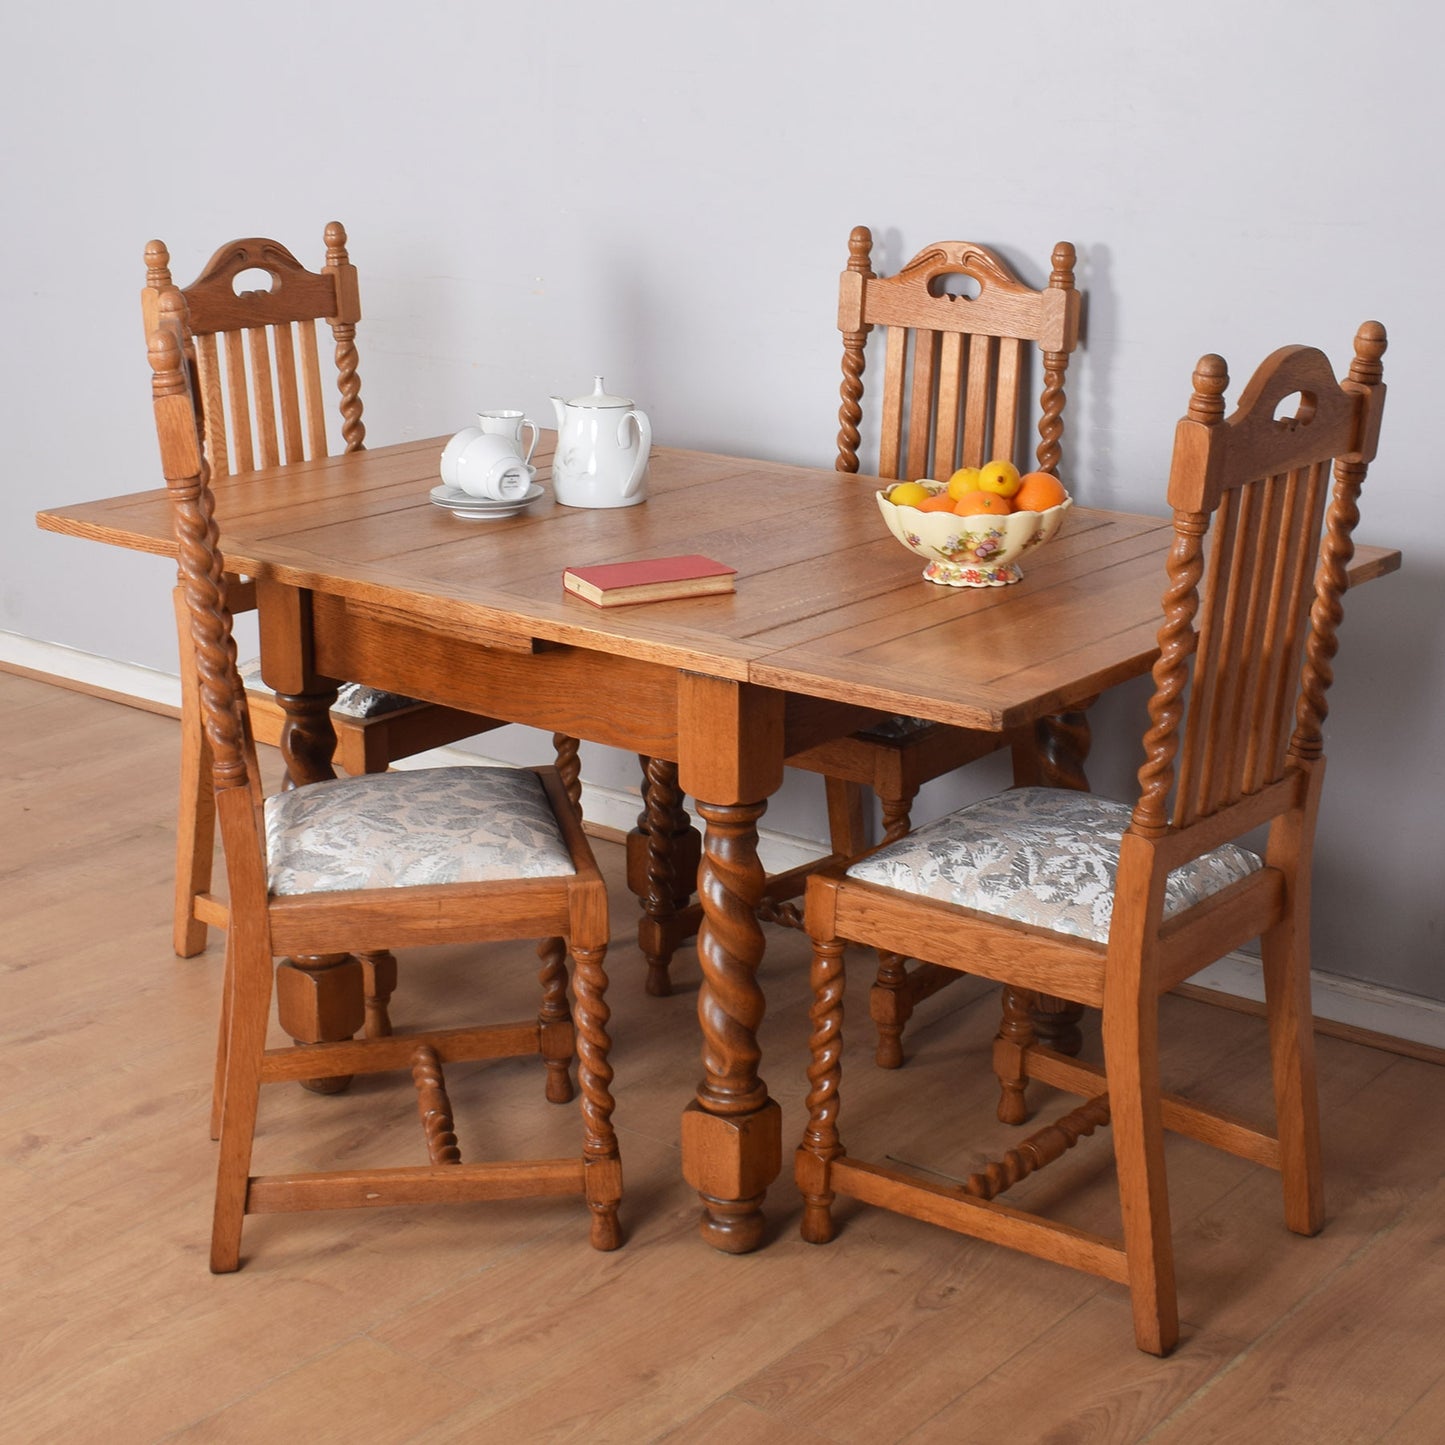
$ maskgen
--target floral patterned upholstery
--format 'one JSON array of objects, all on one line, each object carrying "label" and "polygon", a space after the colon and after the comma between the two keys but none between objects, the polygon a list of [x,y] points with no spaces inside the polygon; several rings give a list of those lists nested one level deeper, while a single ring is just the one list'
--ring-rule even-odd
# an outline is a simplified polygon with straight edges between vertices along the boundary
[{"label": "floral patterned upholstery", "polygon": [[[914,832],[849,868],[848,876],[1082,938],[1106,942],[1111,920],[1121,840],[1131,818],[1129,805],[1070,790],[1030,787],[1012,790],[968,806]],[[1227,844],[1171,872],[1166,884],[1165,917],[1179,912],[1263,866],[1260,857],[1236,844]]]},{"label": "floral patterned upholstery", "polygon": [[[332,713],[358,721],[363,721],[413,706],[417,699],[352,682],[344,682],[338,690],[338,696],[331,709]],[[259,658],[241,662],[238,669],[244,686],[249,690],[270,694],[271,691],[261,679]]]},{"label": "floral patterned upholstery", "polygon": [[365,775],[306,785],[271,797],[264,806],[270,892],[278,895],[570,875],[575,871],[539,777],[529,770],[463,766]]}]

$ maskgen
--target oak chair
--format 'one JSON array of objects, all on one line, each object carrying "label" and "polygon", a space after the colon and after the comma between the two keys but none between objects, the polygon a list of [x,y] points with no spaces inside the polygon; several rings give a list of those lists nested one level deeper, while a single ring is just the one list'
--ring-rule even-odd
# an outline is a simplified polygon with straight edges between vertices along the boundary
[{"label": "oak chair", "polygon": [[[836,469],[858,473],[867,342],[876,325],[886,330],[876,474],[883,479],[948,477],[955,469],[1002,458],[1033,470],[1056,472],[1061,458],[1066,367],[1078,340],[1081,298],[1074,284],[1075,247],[1064,241],[1054,247],[1048,284],[1038,291],[1024,284],[998,254],[970,242],[939,242],[920,251],[893,277],[879,277],[872,268],[872,232],[860,225],[849,234],[849,260],[840,280],[838,326],[844,337]],[[923,784],[1006,746],[1012,746],[1016,780],[1037,780],[1040,758],[1032,733],[1003,736],[898,717],[792,756],[788,765],[824,775],[833,860],[855,857],[866,848],[864,788],[879,797],[885,842],[907,833],[913,801]],[[695,874],[695,841],[682,842],[674,863],[658,856],[666,839],[686,827],[672,765],[647,761],[643,789],[649,805],[629,841],[629,882],[657,917],[685,906],[687,889],[673,884]],[[897,1067],[902,1061],[902,1031],[917,1002],[957,977],[949,971],[925,966],[910,969],[900,956],[883,960],[872,998],[880,1066]],[[690,915],[670,932],[654,924],[642,941],[649,966],[649,992],[666,993],[672,945],[696,925]],[[801,892],[812,865],[769,879],[762,916],[799,926],[798,910],[786,902]],[[1040,354],[1042,381],[1032,463],[1027,463],[1023,430],[1029,352]]]},{"label": "oak chair", "polygon": [[[1178,424],[1168,494],[1175,520],[1137,802],[1132,807],[1081,793],[1027,786],[969,806],[853,864],[809,879],[805,920],[814,945],[809,1121],[795,1161],[807,1240],[826,1243],[835,1233],[830,1209],[838,1193],[1128,1284],[1139,1348],[1162,1355],[1176,1343],[1178,1328],[1162,1129],[1167,1128],[1280,1171],[1287,1228],[1312,1235],[1324,1224],[1309,987],[1308,923],[1313,835],[1325,770],[1321,735],[1361,484],[1377,445],[1385,330],[1368,322],[1357,333],[1347,379],[1338,383],[1321,351],[1283,347],[1262,364],[1225,418],[1226,364],[1216,355],[1199,361],[1187,416]],[[840,1139],[838,1113],[845,940],[918,956],[1003,983],[1004,1022],[993,1052],[1004,1123],[1022,1123],[1031,1078],[1087,1100],[956,1187],[848,1155]],[[1160,1090],[1157,1000],[1162,993],[1253,937],[1262,940],[1276,1123],[1269,1132]],[[1107,1239],[995,1201],[995,1196],[1112,1122],[1123,1238]],[[1038,992],[1102,1008],[1103,1067],[1077,1061],[1036,1042],[1029,1007]],[[1263,858],[1233,841],[1267,824]]]},{"label": "oak chair", "polygon": [[[325,318],[333,336],[342,451],[361,450],[365,439],[354,333],[361,314],[356,269],[349,261],[345,229],[334,221],[325,228],[326,259],[319,272],[309,272],[278,242],[258,237],[233,241],[217,250],[195,281],[185,287],[198,371],[205,449],[214,477],[328,455],[327,409],[316,323]],[[189,630],[179,588],[174,597],[182,658],[182,748],[173,939],[175,954],[188,958],[205,950],[208,926],[226,927],[227,905],[211,892],[215,825],[205,738],[186,653]],[[497,721],[345,683],[331,712],[338,764],[350,774],[384,771],[396,760],[501,726]],[[256,673],[243,668],[254,735],[259,742],[281,746],[287,726],[284,712]],[[140,295],[147,336],[157,325],[159,297],[172,283],[169,251],[155,239],[146,245],[146,284]],[[227,577],[228,603],[233,614],[254,608],[254,591],[248,579]],[[270,289],[241,289],[266,280]]]},{"label": "oak chair", "polygon": [[[608,936],[606,889],[582,831],[581,821],[556,770],[465,767],[374,774],[304,785],[263,800],[233,639],[226,580],[201,436],[204,416],[190,379],[183,297],[174,289],[158,297],[158,326],[148,345],[163,472],[174,504],[180,580],[232,900],[211,1130],[220,1145],[210,1267],[216,1273],[237,1269],[245,1214],[393,1204],[581,1194],[591,1212],[591,1243],[600,1250],[618,1247],[621,1172],[612,1114],[604,961]],[[401,1034],[371,1019],[359,1040],[266,1049],[275,957],[355,950],[377,953],[411,945],[538,937],[544,1000],[537,1019]],[[261,1083],[324,1079],[409,1068],[415,1084],[429,1163],[409,1166],[250,1176],[250,1165]],[[576,1049],[584,1138],[577,1157],[462,1164],[441,1066],[452,1061],[540,1055],[546,1064],[547,1096],[557,1102],[571,1098],[570,1061]],[[567,1005],[566,939],[575,962],[576,1026]],[[358,997],[352,1031],[364,1026]]]}]

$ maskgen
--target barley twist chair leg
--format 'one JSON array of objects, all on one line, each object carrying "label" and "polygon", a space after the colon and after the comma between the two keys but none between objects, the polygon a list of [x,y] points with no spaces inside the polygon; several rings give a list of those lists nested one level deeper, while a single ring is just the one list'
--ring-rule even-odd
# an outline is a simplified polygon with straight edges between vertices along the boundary
[{"label": "barley twist chair leg", "polygon": [[606,1001],[605,947],[589,949],[574,946],[578,1079],[580,1087],[584,1134],[584,1172],[587,1203],[592,1215],[590,1241],[595,1250],[608,1251],[618,1248],[623,1240],[617,1212],[621,1196],[621,1166],[616,1135],[612,1123],[614,1104],[611,1088],[613,1073],[609,1060],[610,1042],[606,1027],[610,1014]]},{"label": "barley twist chair leg", "polygon": [[841,1069],[844,977],[843,944],[838,940],[815,942],[811,976],[813,1000],[810,1010],[811,1022],[808,1107],[809,1121],[795,1162],[796,1180],[805,1202],[800,1231],[805,1242],[826,1243],[834,1237],[835,1227],[830,1210],[835,1196],[829,1182],[830,1163],[843,1152],[837,1128]]},{"label": "barley twist chair leg", "polygon": [[574,1052],[573,1021],[567,998],[566,944],[561,937],[543,939],[536,948],[542,964],[538,977],[542,988],[542,1000],[538,1015],[542,1052],[546,1068],[545,1096],[549,1102],[565,1104],[575,1096],[569,1070]]}]

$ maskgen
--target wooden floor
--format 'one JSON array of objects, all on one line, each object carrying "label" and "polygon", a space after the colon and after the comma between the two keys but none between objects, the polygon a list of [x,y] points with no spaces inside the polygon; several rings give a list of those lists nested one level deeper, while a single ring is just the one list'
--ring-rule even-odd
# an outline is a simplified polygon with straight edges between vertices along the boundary
[{"label": "wooden floor", "polygon": [[[214,1149],[205,1130],[220,952],[181,962],[168,949],[175,722],[15,676],[0,675],[0,895],[5,934],[0,1061],[0,1440],[20,1442],[486,1441],[879,1442],[1440,1442],[1445,1435],[1445,1069],[1331,1037],[1320,1039],[1330,1224],[1312,1241],[1283,1230],[1274,1175],[1179,1140],[1169,1146],[1184,1333],[1179,1351],[1162,1363],[1134,1350],[1125,1291],[1064,1269],[850,1204],[835,1244],[811,1248],[797,1239],[798,1202],[786,1172],[769,1194],[770,1243],[755,1255],[729,1259],[702,1246],[678,1163],[678,1117],[697,1077],[694,955],[683,955],[674,998],[645,997],[616,844],[597,847],[614,881],[613,1009],[619,1126],[627,1181],[624,1249],[596,1255],[573,1200],[252,1218],[239,1274],[216,1279],[205,1268]],[[997,1019],[992,996],[969,980],[924,1005],[907,1068],[892,1075],[871,1068],[865,1025],[851,1030],[841,1124],[849,1143],[955,1176],[1012,1136],[992,1121],[987,1049]],[[331,1099],[277,1085],[264,1097],[258,1167],[423,1159],[409,1081],[366,1081]],[[449,1076],[464,1157],[570,1149],[576,1115],[543,1102],[540,1065],[515,1060]],[[1166,1001],[1170,1065],[1246,1111],[1268,1095],[1260,1021],[1196,1001]],[[397,1023],[444,1016],[448,994],[483,981],[520,1017],[535,1005],[530,951],[445,949],[403,959]],[[786,1151],[801,1130],[806,1024],[804,941],[769,928],[764,1076],[783,1107]],[[1059,1212],[1088,1227],[1113,1227],[1107,1130],[1071,1159],[1085,1185]],[[1061,1193],[1048,1173],[1025,1183],[1035,1204]],[[885,1145],[870,1118],[889,1108],[900,1119]]]}]

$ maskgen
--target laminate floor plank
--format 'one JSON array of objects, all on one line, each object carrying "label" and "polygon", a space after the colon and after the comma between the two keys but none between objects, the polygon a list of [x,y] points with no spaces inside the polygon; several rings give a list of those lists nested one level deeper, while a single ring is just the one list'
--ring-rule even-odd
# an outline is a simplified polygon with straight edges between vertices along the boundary
[{"label": "laminate floor plank", "polygon": [[[1441,1371],[1441,1345],[1445,1338],[1445,1254],[1440,1248],[1445,1210],[1445,1178],[1419,1196],[1394,1224],[1369,1237],[1352,1256],[1275,1325],[1268,1338],[1151,1437],[1151,1445],[1183,1445],[1242,1439],[1246,1427],[1257,1440],[1328,1444],[1377,1440],[1418,1405],[1422,1381]],[[1443,1423],[1436,1417],[1437,1440]]]},{"label": "laminate floor plank", "polygon": [[[13,675],[0,673],[0,802],[10,826],[0,832],[0,1214],[0,1439],[109,1445],[182,1440],[667,1441],[753,1445],[1021,1440],[1434,1444],[1445,1405],[1441,1161],[1445,1156],[1445,1069],[1346,1040],[1319,1039],[1329,1224],[1313,1241],[1284,1231],[1276,1176],[1181,1139],[1168,1144],[1184,1339],[1167,1362],[1136,1352],[1123,1288],[845,1201],[834,1244],[804,1245],[790,1169],[806,1096],[807,944],[798,933],[768,928],[763,1074],[783,1110],[785,1171],[769,1192],[767,1247],[742,1259],[715,1254],[697,1239],[697,1200],[679,1175],[678,1117],[698,1078],[695,953],[680,953],[672,998],[646,997],[620,846],[598,843],[616,920],[609,963],[626,1246],[607,1256],[591,1251],[575,1200],[253,1217],[247,1224],[244,1269],[217,1279],[205,1267],[215,1152],[206,1132],[222,948],[180,961],[169,950],[177,724],[171,719]],[[957,1176],[1019,1139],[996,1121],[988,1054],[997,1018],[993,986],[969,979],[923,1002],[909,1028],[904,1070],[875,1070],[865,1001],[872,960],[851,954],[842,1122],[849,1145]],[[411,1084],[371,1077],[330,1098],[279,1085],[263,1093],[257,1168],[421,1160]],[[522,1059],[456,1068],[448,1077],[464,1152],[474,1158],[575,1148],[577,1110],[543,1103],[540,1067]],[[1246,1116],[1269,1110],[1263,1027],[1256,1017],[1174,997],[1164,1004],[1165,1068]],[[446,1018],[475,980],[505,1018],[535,1011],[537,959],[530,949],[499,945],[406,953],[393,1012],[399,1027]],[[1069,1160],[1083,1186],[1066,1195],[1059,1173],[1044,1170],[1013,1195],[1094,1229],[1118,1226],[1107,1130]]]}]

